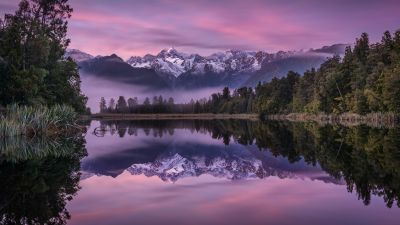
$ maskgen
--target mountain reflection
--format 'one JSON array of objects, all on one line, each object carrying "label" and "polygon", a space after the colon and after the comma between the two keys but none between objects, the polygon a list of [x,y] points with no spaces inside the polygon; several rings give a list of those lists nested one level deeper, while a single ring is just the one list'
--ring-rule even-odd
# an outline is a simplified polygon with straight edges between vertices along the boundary
[{"label": "mountain reflection", "polygon": [[56,140],[34,139],[27,140],[20,137],[8,138],[10,139],[1,140],[0,145],[0,224],[66,224],[71,217],[65,206],[79,190],[78,184],[80,179],[80,159],[87,154],[84,148],[84,140],[82,137],[66,138],[60,138]]},{"label": "mountain reflection", "polygon": [[[197,176],[208,174],[218,177],[234,180],[241,179],[260,179],[270,176],[277,176],[283,178],[310,178],[338,184],[346,184],[349,192],[356,192],[359,198],[366,204],[370,203],[371,195],[377,195],[384,199],[389,208],[395,203],[399,207],[400,185],[400,150],[400,130],[396,128],[371,128],[363,126],[351,127],[345,127],[329,125],[323,126],[313,123],[301,123],[263,122],[238,120],[185,120],[181,121],[102,121],[93,136],[104,136],[111,135],[123,138],[134,137],[132,142],[119,143],[115,140],[109,145],[114,149],[108,154],[106,150],[100,155],[95,155],[84,160],[82,166],[82,170],[87,173],[117,176],[127,169],[132,175],[141,174],[148,176],[158,176],[161,180],[174,182],[184,177]],[[210,141],[214,139],[217,143]]]}]

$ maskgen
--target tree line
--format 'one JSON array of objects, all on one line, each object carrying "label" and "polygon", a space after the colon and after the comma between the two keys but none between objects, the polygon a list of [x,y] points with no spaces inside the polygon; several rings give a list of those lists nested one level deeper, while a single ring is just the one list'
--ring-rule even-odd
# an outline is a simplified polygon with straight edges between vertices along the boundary
[{"label": "tree line", "polygon": [[101,98],[100,103],[100,113],[140,113],[144,114],[157,113],[200,113],[200,105],[202,105],[205,100],[196,101],[192,100],[188,103],[176,104],[174,99],[172,97],[166,98],[160,95],[161,96],[154,96],[151,101],[149,97],[146,97],[142,103],[140,103],[137,97],[132,97],[127,99],[123,96],[120,96],[116,101],[113,97],[107,102],[104,97]]},{"label": "tree line", "polygon": [[8,105],[14,103],[25,105],[45,105],[66,104],[72,106],[79,112],[85,112],[87,98],[81,93],[80,84],[81,83],[77,65],[71,58],[65,59],[64,55],[70,41],[67,37],[68,21],[73,10],[68,3],[68,0],[53,0],[49,1],[37,0],[23,0],[19,3],[19,7],[15,14],[6,14],[2,20],[0,17],[0,105]]},{"label": "tree line", "polygon": [[166,98],[161,95],[159,96],[154,96],[151,100],[147,96],[141,104],[137,97],[131,97],[127,99],[123,96],[120,96],[116,101],[113,97],[107,102],[103,96],[101,99],[99,105],[100,109],[100,113],[140,113],[144,114],[157,113],[181,113],[185,114],[208,113],[245,113],[251,111],[253,100],[255,98],[255,94],[252,88],[241,88],[236,90],[231,94],[229,88],[225,87],[221,93],[215,93],[208,99],[204,98],[199,100],[194,101],[193,99],[188,103],[176,103],[173,97]]}]

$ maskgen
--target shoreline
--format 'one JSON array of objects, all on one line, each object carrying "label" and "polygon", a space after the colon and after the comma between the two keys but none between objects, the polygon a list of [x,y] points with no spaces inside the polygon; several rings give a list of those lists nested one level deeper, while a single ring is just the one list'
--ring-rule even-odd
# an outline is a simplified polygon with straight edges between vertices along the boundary
[{"label": "shoreline", "polygon": [[91,119],[114,120],[183,120],[181,119],[190,120],[204,120],[225,119],[236,119],[255,120],[259,120],[259,115],[257,114],[199,114],[124,114],[102,113],[97,113],[90,116]]},{"label": "shoreline", "polygon": [[230,119],[247,120],[257,121],[262,120],[298,122],[315,122],[321,125],[333,124],[334,125],[353,126],[366,125],[372,127],[394,127],[400,125],[400,115],[392,113],[373,113],[362,115],[351,113],[346,113],[337,115],[320,113],[318,114],[298,113],[282,114],[276,114],[266,115],[262,117],[258,114],[213,114],[209,113],[197,114],[130,114],[108,113],[99,113],[84,117],[85,119],[102,120],[226,120]]}]

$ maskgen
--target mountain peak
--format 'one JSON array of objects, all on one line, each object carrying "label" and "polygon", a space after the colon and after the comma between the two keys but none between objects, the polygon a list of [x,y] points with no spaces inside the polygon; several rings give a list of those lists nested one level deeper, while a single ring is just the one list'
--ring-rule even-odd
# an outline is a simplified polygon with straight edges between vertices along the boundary
[{"label": "mountain peak", "polygon": [[115,53],[109,56],[101,57],[109,61],[122,62],[124,62],[122,58],[121,58],[117,55]]},{"label": "mountain peak", "polygon": [[173,47],[170,48],[166,51],[169,53],[177,53],[177,50]]},{"label": "mountain peak", "polygon": [[[247,51],[238,49],[234,49],[223,52],[218,52],[206,57],[201,56],[197,54],[187,54],[179,52],[173,47],[161,50],[156,56],[151,55],[147,55],[143,57],[132,57],[126,62],[135,68],[149,68],[153,69],[160,74],[166,74],[178,77],[183,74],[192,74],[196,75],[213,74],[231,74],[236,76],[241,74],[248,75],[260,70],[264,63],[293,57],[297,54],[307,54],[311,53],[324,54],[327,52],[339,52],[343,49],[341,45],[325,47],[319,50],[312,50],[305,52],[288,51],[290,52],[281,51],[271,54],[261,51]],[[246,78],[238,78],[239,80]]]},{"label": "mountain peak", "polygon": [[66,58],[70,57],[71,58],[76,62],[79,62],[95,58],[93,56],[87,53],[81,51],[77,49],[67,49],[64,56]]},{"label": "mountain peak", "polygon": [[185,54],[178,52],[175,48],[171,47],[171,48],[161,50],[159,54],[156,56],[161,57],[175,57],[182,58],[186,56]]}]

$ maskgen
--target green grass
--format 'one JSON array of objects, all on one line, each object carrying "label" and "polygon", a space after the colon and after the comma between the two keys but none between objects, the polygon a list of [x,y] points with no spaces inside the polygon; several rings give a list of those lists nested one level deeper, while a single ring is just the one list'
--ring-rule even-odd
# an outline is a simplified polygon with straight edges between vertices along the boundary
[{"label": "green grass", "polygon": [[1,116],[0,121],[0,137],[25,136],[38,136],[56,134],[72,128],[77,128],[76,122],[78,115],[71,106],[57,105],[49,108],[42,106],[33,107],[31,106],[19,106],[14,104],[7,107],[5,115]]}]

